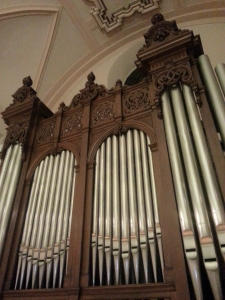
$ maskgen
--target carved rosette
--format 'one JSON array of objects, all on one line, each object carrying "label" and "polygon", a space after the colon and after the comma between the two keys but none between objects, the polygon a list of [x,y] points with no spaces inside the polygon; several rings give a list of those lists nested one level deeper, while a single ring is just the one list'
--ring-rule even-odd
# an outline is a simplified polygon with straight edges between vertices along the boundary
[{"label": "carved rosette", "polygon": [[146,110],[144,109],[150,108],[150,101],[147,87],[145,88],[133,91],[129,93],[124,96],[123,104],[123,108],[124,114],[128,114],[133,113],[139,111]]},{"label": "carved rosette", "polygon": [[113,104],[109,103],[110,102],[107,102],[103,103],[93,107],[92,112],[91,122],[93,126],[97,125],[100,121],[101,122],[114,119],[115,114],[114,112],[114,108]]},{"label": "carved rosette", "polygon": [[194,79],[193,78],[191,69],[186,65],[179,65],[173,67],[169,70],[163,70],[165,71],[159,73],[154,79],[154,83],[155,95],[156,97],[161,95],[165,89],[166,88],[174,85],[178,83],[179,82],[190,85],[194,83]]},{"label": "carved rosette", "polygon": [[62,123],[62,135],[64,136],[74,131],[78,132],[81,131],[82,127],[83,110],[79,112],[68,116],[64,118],[63,122]]},{"label": "carved rosette", "polygon": [[55,125],[56,125],[56,121],[52,121],[51,123],[42,124],[40,127],[39,129],[38,127],[36,142],[38,143],[42,143],[46,142],[51,141],[53,140]]}]

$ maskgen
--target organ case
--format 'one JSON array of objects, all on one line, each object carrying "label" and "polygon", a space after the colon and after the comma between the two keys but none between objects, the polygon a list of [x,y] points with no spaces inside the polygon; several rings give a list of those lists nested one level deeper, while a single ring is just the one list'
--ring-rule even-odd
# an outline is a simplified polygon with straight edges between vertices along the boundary
[{"label": "organ case", "polygon": [[[119,79],[113,89],[107,90],[104,86],[96,84],[94,74],[90,73],[84,89],[73,98],[69,106],[61,103],[55,115],[40,101],[32,87],[32,79],[24,78],[23,85],[13,96],[13,102],[2,114],[8,128],[2,152],[2,169],[1,204],[5,211],[1,231],[1,281],[2,299],[76,299],[182,299],[223,299],[225,226],[224,201],[225,163],[223,149],[225,143],[221,116],[224,108],[220,93],[215,100],[209,91],[217,88],[206,82],[210,77],[199,37],[188,30],[179,30],[174,22],[164,21],[163,16],[157,13],[152,20],[153,25],[145,35],[145,45],[138,51],[136,64],[145,76],[141,82],[131,87],[123,86]],[[199,56],[200,74],[196,65]],[[11,196],[4,197],[9,189]],[[217,138],[220,132],[221,141]],[[206,94],[202,81],[206,86]],[[212,105],[216,101],[220,104]]]}]

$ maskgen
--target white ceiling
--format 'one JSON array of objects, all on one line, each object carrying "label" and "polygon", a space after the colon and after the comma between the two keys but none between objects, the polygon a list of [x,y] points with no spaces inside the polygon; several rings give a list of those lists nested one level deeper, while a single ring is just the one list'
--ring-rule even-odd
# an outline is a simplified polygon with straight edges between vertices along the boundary
[{"label": "white ceiling", "polygon": [[[170,20],[175,19],[180,27],[192,29],[195,34],[201,33],[204,48],[213,55],[213,64],[219,63],[224,57],[225,43],[224,39],[225,9],[225,0],[156,0],[141,1],[127,0],[0,0],[0,65],[1,69],[0,84],[0,111],[4,110],[12,101],[11,95],[22,85],[22,79],[30,75],[33,80],[33,87],[38,93],[39,98],[51,108],[55,107],[56,103],[64,101],[65,95],[70,95],[79,81],[86,76],[91,68],[107,62],[104,68],[109,64],[112,68],[113,61],[118,60],[119,52],[129,48],[135,51],[138,46],[144,43],[143,35],[151,25],[150,20],[153,14],[160,12],[164,14],[165,19]],[[114,64],[113,69],[115,73],[129,71],[130,67],[117,69]],[[5,125],[0,120],[0,138],[5,132]],[[112,24],[110,17],[112,13],[117,16]],[[109,19],[108,26],[104,18],[106,15]],[[105,11],[100,10],[105,4]],[[111,71],[110,76],[114,79]],[[104,83],[96,80],[99,84]]]}]

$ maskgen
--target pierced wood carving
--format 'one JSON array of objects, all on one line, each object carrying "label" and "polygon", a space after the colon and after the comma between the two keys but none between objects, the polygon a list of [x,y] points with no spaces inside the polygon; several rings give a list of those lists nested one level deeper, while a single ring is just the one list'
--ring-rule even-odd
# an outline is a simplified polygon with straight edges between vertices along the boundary
[{"label": "pierced wood carving", "polygon": [[128,114],[146,109],[146,108],[150,108],[150,101],[147,86],[146,88],[135,90],[129,93],[124,96],[123,107],[124,114]]},{"label": "pierced wood carving", "polygon": [[36,141],[37,143],[41,143],[48,142],[53,140],[54,131],[56,123],[56,120],[55,120],[51,122],[46,124],[41,125],[37,132],[37,136]]},{"label": "pierced wood carving", "polygon": [[92,125],[94,126],[101,122],[114,119],[114,115],[115,116],[113,104],[112,104],[109,102],[105,102],[103,103],[93,107],[92,112]]},{"label": "pierced wood carving", "polygon": [[64,136],[74,131],[81,131],[82,127],[82,124],[83,110],[81,111],[65,117],[63,120],[62,125],[62,135]]},{"label": "pierced wood carving", "polygon": [[172,86],[178,83],[179,82],[181,82],[185,84],[190,84],[194,82],[192,75],[191,69],[186,65],[177,65],[179,66],[175,66],[168,70],[166,70],[158,74],[154,79],[155,95],[158,96],[163,92],[166,87]]}]

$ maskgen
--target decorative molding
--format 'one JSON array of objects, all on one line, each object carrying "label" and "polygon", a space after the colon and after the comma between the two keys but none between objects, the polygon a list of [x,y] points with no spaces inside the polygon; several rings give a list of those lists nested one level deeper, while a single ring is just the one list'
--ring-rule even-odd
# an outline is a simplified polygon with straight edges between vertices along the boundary
[{"label": "decorative molding", "polygon": [[147,33],[144,34],[145,41],[145,45],[139,50],[139,54],[148,48],[153,46],[158,45],[166,40],[173,39],[181,36],[191,31],[184,29],[185,30],[178,29],[176,22],[177,21],[165,21],[163,15],[159,13],[157,13],[152,17],[151,22],[154,25],[150,27],[150,28]]},{"label": "decorative molding", "polygon": [[23,152],[23,159],[25,159],[24,152],[24,146],[26,138],[28,126],[28,124],[25,124],[17,123],[17,121],[11,129],[10,127],[6,130],[8,131],[5,139],[1,153],[1,159],[4,159],[6,153],[11,144],[18,143],[22,146]]},{"label": "decorative molding", "polygon": [[73,131],[81,131],[82,127],[83,110],[76,113],[72,113],[74,114],[67,116],[63,119],[62,126],[62,135],[64,136],[72,132]]},{"label": "decorative molding", "polygon": [[92,108],[92,119],[91,121],[93,126],[97,125],[100,121],[101,122],[114,119],[115,114],[114,112],[114,108],[113,104],[112,104],[108,102],[104,102],[104,103],[97,105]]},{"label": "decorative molding", "polygon": [[191,68],[187,65],[183,65],[178,65],[171,68],[172,69],[167,69],[162,72],[159,73],[154,79],[154,83],[155,95],[156,97],[162,94],[162,93],[166,87],[169,87],[174,85],[178,83],[179,82],[190,85],[194,83],[194,80],[192,74]]},{"label": "decorative molding", "polygon": [[7,109],[11,108],[13,106],[18,103],[22,103],[24,100],[28,98],[32,99],[36,98],[36,94],[37,94],[35,90],[31,87],[33,83],[33,82],[30,76],[29,76],[23,79],[23,86],[16,91],[12,96],[13,98],[13,102],[10,106],[5,109]]},{"label": "decorative molding", "polygon": [[[113,92],[113,89],[109,90],[106,89],[105,86],[96,84],[94,81],[95,80],[95,76],[92,71],[87,77],[88,81],[86,82],[85,87],[84,89],[80,90],[80,93],[74,96],[70,105],[69,105],[68,109],[75,107],[79,105],[80,104],[83,106],[88,105],[94,100],[98,97],[104,97],[107,92],[109,94]],[[65,107],[64,108],[65,111],[67,108]]]},{"label": "decorative molding", "polygon": [[46,124],[41,125],[39,129],[38,129],[36,141],[38,143],[42,143],[46,142],[51,141],[53,140],[55,125],[56,127],[56,120],[55,120],[51,122]]},{"label": "decorative molding", "polygon": [[148,88],[144,88],[136,90],[135,90],[125,95],[124,94],[123,105],[123,110],[125,115],[136,112],[140,110],[144,110],[148,108],[150,108],[150,100],[148,90]]},{"label": "decorative molding", "polygon": [[89,2],[93,2],[95,6],[93,7],[91,12],[98,24],[101,29],[105,29],[106,32],[109,32],[115,29],[123,24],[123,19],[131,16],[136,12],[143,14],[156,9],[160,7],[158,4],[159,0],[144,0],[128,1],[131,3],[128,3],[126,7],[122,7],[109,15],[107,15],[107,7],[106,0],[88,0]]}]

